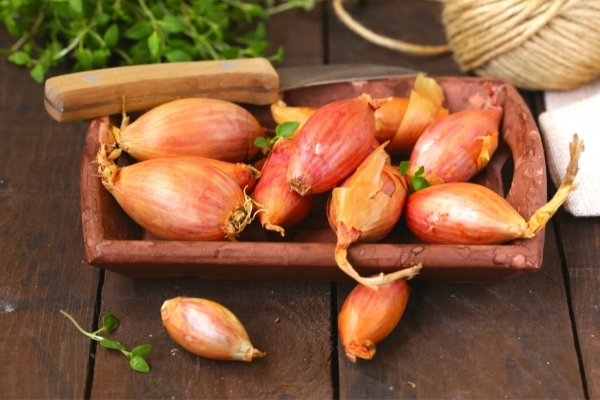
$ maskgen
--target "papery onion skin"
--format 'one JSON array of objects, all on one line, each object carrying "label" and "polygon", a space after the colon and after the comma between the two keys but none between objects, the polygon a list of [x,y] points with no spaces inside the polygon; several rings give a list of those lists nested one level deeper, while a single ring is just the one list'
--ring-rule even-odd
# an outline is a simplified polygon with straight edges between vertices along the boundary
[{"label": "papery onion skin", "polygon": [[366,94],[353,99],[341,100],[330,103],[320,108],[308,119],[296,138],[294,147],[287,170],[287,181],[291,188],[302,195],[322,193],[333,188],[341,182],[355,170],[370,152],[371,146],[375,138],[375,122],[374,111],[382,103]]},{"label": "papery onion skin", "polygon": [[357,357],[369,360],[373,358],[376,352],[376,346],[392,332],[399,322],[405,310],[409,297],[410,289],[404,278],[392,282],[375,290],[361,284],[356,285],[344,302],[340,310],[338,318],[338,332],[348,360],[355,363]]},{"label": "papery onion skin", "polygon": [[430,185],[453,182],[465,182],[469,180],[485,167],[498,146],[499,127],[503,114],[503,108],[496,103],[501,88],[490,88],[490,102],[485,108],[465,110],[454,113],[432,124],[419,138],[415,145],[410,157],[409,176],[414,174],[422,166],[425,170],[422,176],[427,179]]},{"label": "papery onion skin", "polygon": [[333,190],[327,205],[327,217],[330,225],[336,233],[337,239],[334,257],[339,268],[358,282],[373,288],[388,283],[386,275],[382,275],[376,278],[364,278],[357,273],[347,259],[347,250],[352,243],[359,241],[368,242],[381,240],[395,227],[402,214],[407,194],[407,184],[397,168],[390,165],[390,158],[384,149],[388,142],[384,142],[364,160],[355,172],[338,187]]},{"label": "papery onion skin", "polygon": [[381,107],[375,110],[376,126],[376,138],[379,144],[392,139],[396,133],[405,114],[409,103],[409,99],[401,97],[391,97],[389,101],[382,103]]},{"label": "papery onion skin", "polygon": [[263,357],[267,354],[254,348],[245,329],[239,320],[230,310],[218,303],[210,300],[197,298],[176,297],[165,301],[161,308],[162,323],[169,334],[174,340],[189,352],[207,358],[219,360],[244,361],[250,362],[255,358]]},{"label": "papery onion skin", "polygon": [[237,235],[251,220],[252,205],[250,200],[236,182],[215,167],[193,158],[165,158],[145,161],[119,168],[102,159],[102,149],[98,158],[100,175],[103,175],[102,182],[105,187],[115,198],[124,211],[135,221],[150,233],[162,239],[175,240],[220,240],[227,238],[234,241]]},{"label": "papery onion skin", "polygon": [[265,130],[250,112],[237,104],[217,99],[201,98],[184,98],[160,105],[145,113],[132,123],[115,131],[115,137],[120,148],[138,161],[159,158],[189,156],[207,157],[232,162],[244,162],[255,156],[259,149],[253,144],[256,138],[263,135]]},{"label": "papery onion skin", "polygon": [[386,150],[393,156],[402,156],[409,155],[418,139],[430,125],[448,115],[448,109],[443,107],[444,97],[443,89],[434,78],[424,76],[423,74],[419,74],[415,80],[414,87],[410,94],[409,101],[407,108],[396,133],[391,138]]},{"label": "papery onion skin", "polygon": [[302,196],[289,188],[286,177],[286,171],[292,148],[294,139],[280,138],[271,149],[262,168],[262,176],[251,195],[254,202],[254,208],[257,213],[257,217],[264,228],[278,232],[284,237],[285,229],[295,225],[302,221],[310,212],[314,203],[315,197],[310,195]]},{"label": "papery onion skin", "polygon": [[527,221],[501,196],[485,186],[469,182],[456,182],[427,187],[411,194],[407,200],[404,212],[405,219],[408,227],[418,238],[427,243],[434,244],[501,244],[515,239],[533,237],[527,228]]}]

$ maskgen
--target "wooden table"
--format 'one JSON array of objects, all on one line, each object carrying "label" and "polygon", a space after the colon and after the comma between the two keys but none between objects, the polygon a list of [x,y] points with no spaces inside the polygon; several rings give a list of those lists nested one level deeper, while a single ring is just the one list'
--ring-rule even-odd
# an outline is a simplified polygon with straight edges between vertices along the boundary
[{"label": "wooden table", "polygon": [[[391,336],[379,345],[375,360],[350,364],[345,358],[336,333],[336,314],[353,283],[306,282],[161,280],[134,280],[85,264],[79,201],[80,162],[87,122],[61,124],[51,119],[43,109],[43,86],[34,82],[25,70],[0,59],[0,398],[512,398],[600,398],[600,218],[575,218],[560,210],[547,228],[543,267],[541,272],[498,283],[476,284],[411,283],[412,293],[405,315]],[[285,45],[287,66],[329,63],[378,63],[403,65],[424,71],[433,76],[462,74],[450,55],[426,58],[404,55],[367,43],[341,24],[327,3],[320,3],[312,12],[291,11],[273,18],[267,23],[272,46]],[[211,298],[227,306],[243,321],[257,348],[269,351],[266,358],[250,363],[218,362],[190,355],[173,342],[162,326],[159,311],[163,300],[180,295]],[[383,34],[419,43],[440,44],[445,41],[440,19],[441,5],[435,2],[381,1],[368,2],[359,12],[352,1],[345,6],[365,24]],[[73,325],[58,310],[68,310],[85,329],[93,330],[99,316],[111,311],[122,323],[111,336],[129,347],[144,343],[153,344],[150,374],[135,373],[121,354],[100,347],[76,331]],[[522,92],[536,114],[542,109],[541,93]],[[14,41],[1,29],[0,47],[7,47]]]}]

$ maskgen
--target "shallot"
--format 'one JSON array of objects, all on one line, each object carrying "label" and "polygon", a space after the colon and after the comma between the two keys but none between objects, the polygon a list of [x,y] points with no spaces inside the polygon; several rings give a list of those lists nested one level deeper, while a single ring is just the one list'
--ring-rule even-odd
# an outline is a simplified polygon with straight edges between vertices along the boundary
[{"label": "shallot", "polygon": [[294,139],[280,138],[272,147],[262,167],[260,179],[251,195],[258,218],[261,224],[265,229],[278,232],[284,237],[285,229],[302,221],[309,213],[314,203],[315,196],[310,195],[302,196],[289,188],[286,178],[286,170],[290,157]]},{"label": "shallot", "polygon": [[237,317],[228,309],[222,305],[212,300],[197,298],[176,297],[165,301],[161,308],[162,323],[169,334],[176,342],[191,353],[204,357],[218,360],[251,361],[255,358],[262,358],[267,354],[254,348],[244,327]]},{"label": "shallot", "polygon": [[563,181],[556,193],[550,201],[535,212],[528,222],[499,194],[484,186],[469,182],[455,182],[427,187],[411,194],[406,202],[405,215],[407,226],[418,238],[427,243],[438,244],[501,244],[512,240],[532,238],[541,230],[576,187],[574,180],[578,171],[578,160],[584,144],[575,134],[570,146],[571,158]]},{"label": "shallot", "polygon": [[504,86],[497,86],[486,85],[489,97],[485,107],[478,109],[468,109],[451,114],[428,127],[418,139],[411,153],[408,177],[412,176],[419,168],[424,167],[422,177],[426,179],[430,185],[453,182],[464,182],[469,180],[486,166],[498,145],[499,126],[503,115],[503,108],[498,103],[498,97]]},{"label": "shallot", "polygon": [[105,146],[101,145],[97,158],[103,185],[111,193],[122,208],[130,217],[149,232],[162,239],[181,240],[215,240],[227,238],[233,241],[252,219],[252,201],[234,180],[215,167],[193,157],[156,159],[143,161],[123,167],[118,167],[106,154]]},{"label": "shallot", "polygon": [[287,180],[291,189],[302,195],[322,193],[331,189],[340,183],[353,172],[369,153],[375,137],[375,122],[374,111],[380,106],[381,102],[373,99],[366,93],[356,98],[336,101],[319,108],[306,122],[295,139],[287,171]]},{"label": "shallot", "polygon": [[[380,276],[369,278],[361,277],[347,260],[347,250],[351,244],[358,241],[371,242],[381,240],[395,227],[401,216],[407,195],[407,186],[405,180],[400,174],[397,168],[390,166],[390,156],[384,151],[385,142],[366,158],[353,175],[333,190],[328,203],[327,215],[330,225],[337,235],[337,242],[335,250],[335,258],[339,268],[358,282],[373,288],[389,283],[390,279],[398,279],[398,275],[391,274],[387,276],[382,273]],[[401,269],[400,274],[405,272]]]},{"label": "shallot", "polygon": [[203,98],[184,98],[160,105],[145,113],[130,124],[128,117],[124,117],[121,128],[113,127],[113,134],[119,148],[138,160],[144,160],[167,157],[196,156],[212,158],[232,162],[242,162],[251,159],[259,151],[254,145],[254,140],[264,134],[265,130],[250,112],[235,103],[217,99]]},{"label": "shallot", "polygon": [[[410,289],[404,278],[393,281],[386,285],[380,286],[377,291],[359,283],[350,293],[343,303],[338,316],[338,332],[348,360],[355,363],[357,357],[369,360],[373,358],[376,352],[376,345],[389,335],[398,324],[405,310],[410,294]],[[417,272],[423,265],[420,264],[414,268]]]}]

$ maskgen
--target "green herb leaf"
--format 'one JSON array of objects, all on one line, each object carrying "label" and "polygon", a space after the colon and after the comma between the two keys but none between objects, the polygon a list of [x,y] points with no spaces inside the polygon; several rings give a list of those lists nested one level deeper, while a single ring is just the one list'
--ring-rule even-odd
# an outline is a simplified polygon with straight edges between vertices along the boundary
[{"label": "green herb leaf", "polygon": [[136,346],[131,350],[131,354],[135,356],[139,356],[142,357],[147,355],[151,352],[152,348],[153,347],[149,344],[145,344],[145,345]]},{"label": "green herb leaf", "polygon": [[260,148],[264,149],[268,149],[270,148],[270,144],[269,140],[264,137],[257,137],[254,142],[254,145]]},{"label": "green herb leaf", "polygon": [[410,167],[410,161],[401,161],[399,165],[399,169],[402,176],[407,175],[408,171]]},{"label": "green herb leaf", "polygon": [[105,32],[103,38],[103,39],[108,47],[112,47],[116,46],[119,40],[119,28],[117,24],[113,22]]},{"label": "green herb leaf", "polygon": [[119,321],[117,317],[110,313],[108,313],[103,316],[103,330],[108,331],[106,332],[111,333],[116,327],[119,323]]},{"label": "green herb leaf", "polygon": [[21,51],[12,54],[8,57],[9,61],[10,61],[18,65],[23,65],[27,64],[30,60],[30,57],[28,53]]},{"label": "green herb leaf", "polygon": [[151,24],[147,21],[139,21],[130,28],[124,33],[125,37],[135,40],[140,40],[149,36],[153,32]]},{"label": "green herb leaf", "polygon": [[105,338],[102,338],[99,342],[100,345],[106,348],[118,350],[127,351],[127,348],[122,344],[120,342]]},{"label": "green herb leaf", "polygon": [[168,51],[165,55],[165,58],[170,62],[185,62],[190,61],[193,59],[189,54],[182,50],[178,49]]},{"label": "green herb leaf", "polygon": [[68,0],[68,3],[70,8],[73,12],[77,14],[81,14],[83,11],[83,5],[82,0]]},{"label": "green herb leaf", "polygon": [[138,372],[146,373],[150,371],[150,368],[146,361],[141,357],[139,356],[135,356],[130,359],[130,365],[132,369]]},{"label": "green herb leaf", "polygon": [[179,33],[184,32],[187,28],[185,22],[181,19],[175,16],[171,15],[166,15],[159,23],[164,30],[169,33]]},{"label": "green herb leaf", "polygon": [[154,31],[149,37],[147,40],[148,48],[153,59],[158,59],[160,54],[160,49],[161,41],[157,31]]},{"label": "green herb leaf", "polygon": [[280,137],[289,138],[299,126],[299,122],[292,121],[288,121],[278,125],[275,130],[276,134],[276,137]]}]

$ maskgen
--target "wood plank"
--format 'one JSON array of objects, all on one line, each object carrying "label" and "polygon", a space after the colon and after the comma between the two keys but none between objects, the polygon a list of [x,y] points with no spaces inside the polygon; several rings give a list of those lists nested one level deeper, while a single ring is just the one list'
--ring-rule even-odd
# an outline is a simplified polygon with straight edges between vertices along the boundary
[{"label": "wood plank", "polygon": [[[392,334],[379,345],[375,358],[370,361],[359,360],[355,365],[347,361],[340,346],[340,398],[582,398],[584,394],[578,366],[562,275],[559,255],[556,249],[554,235],[551,227],[546,234],[545,260],[542,272],[507,281],[485,284],[411,284],[412,290],[408,306],[402,319]],[[338,295],[338,304],[342,304],[352,285],[343,284]]]},{"label": "wood plank", "polygon": [[[111,312],[121,319],[121,325],[111,337],[131,347],[144,343],[153,344],[153,351],[148,360],[153,370],[146,376],[131,370],[122,355],[101,348],[97,353],[91,398],[133,398],[142,394],[156,398],[331,398],[333,391],[331,376],[330,284],[324,283],[317,284],[308,282],[198,281],[185,279],[169,280],[134,280],[107,272],[102,295],[102,313]],[[211,299],[229,308],[243,323],[255,347],[268,353],[265,358],[255,360],[251,363],[208,360],[189,353],[174,342],[162,326],[159,309],[165,300],[181,295]]]},{"label": "wood plank", "polygon": [[[420,45],[441,45],[446,44],[445,33],[441,20],[442,2],[411,0],[396,1],[390,0],[378,0],[365,2],[343,1],[343,7],[357,22],[375,33],[386,37]],[[330,7],[328,13],[328,55],[329,63],[364,62],[398,65],[416,69],[432,75],[461,75],[460,67],[454,62],[451,53],[437,56],[424,56],[409,54],[378,46],[359,36],[348,28],[333,11]]]},{"label": "wood plank", "polygon": [[[174,280],[135,280],[106,272],[102,294],[101,314],[111,312],[120,317],[122,323],[113,337],[129,346],[150,342],[155,348],[148,360],[153,368],[148,376],[131,371],[123,356],[101,349],[96,353],[92,398],[178,397],[195,398],[330,398],[335,395],[332,379],[331,304],[331,287],[330,283],[294,282],[211,281],[178,279]],[[216,361],[202,358],[186,352],[171,339],[162,326],[159,308],[165,300],[179,295],[208,298],[219,302],[234,312],[245,326],[255,346],[268,354],[265,358],[248,363]],[[272,17],[267,26],[273,48],[281,44],[287,49],[284,65],[321,64],[323,55],[321,28],[321,6],[310,12],[296,10]]]},{"label": "wood plank", "polygon": [[556,217],[559,221],[559,235],[562,246],[568,275],[568,281],[571,304],[585,382],[586,382],[588,398],[600,398],[600,264],[598,260],[598,254],[600,254],[600,218],[577,218],[560,209]]},{"label": "wood plank", "polygon": [[77,196],[11,195],[0,195],[0,255],[0,318],[2,325],[0,332],[0,383],[3,398],[84,398],[89,362],[90,340],[78,332],[75,327],[58,311],[62,309],[73,315],[85,329],[91,329],[92,325],[99,273],[83,262],[83,247],[81,241],[81,221],[79,211],[79,200]]},{"label": "wood plank", "polygon": [[[3,398],[81,398],[85,396],[90,347],[90,340],[78,333],[69,321],[59,313],[60,309],[68,310],[85,328],[92,328],[99,272],[83,263],[83,253],[79,196],[79,174],[84,133],[80,124],[60,125],[49,118],[43,107],[43,86],[33,81],[27,70],[9,63],[5,57],[0,57],[0,66],[0,206],[0,317],[3,327],[0,331],[0,377]],[[4,29],[0,31],[0,47],[8,46],[12,41]]]}]

